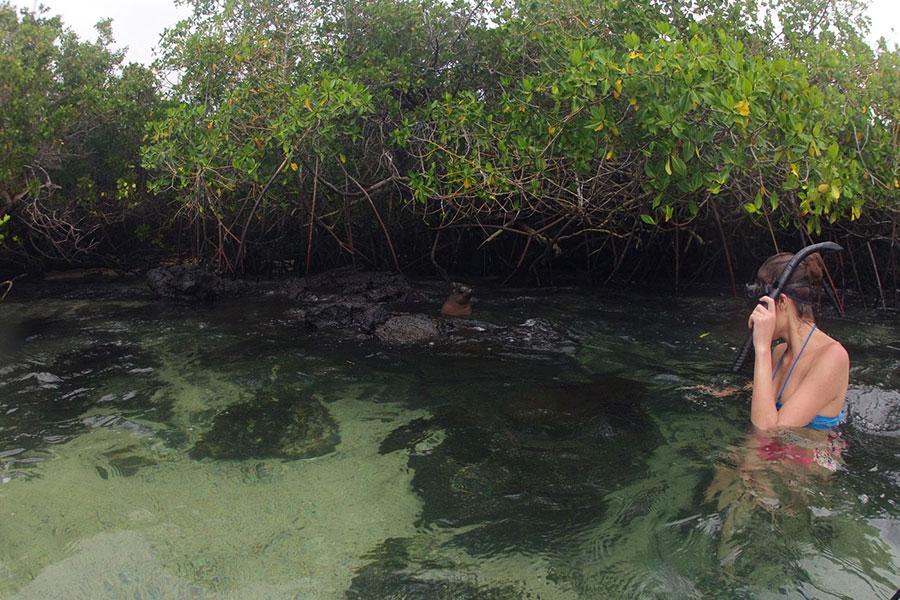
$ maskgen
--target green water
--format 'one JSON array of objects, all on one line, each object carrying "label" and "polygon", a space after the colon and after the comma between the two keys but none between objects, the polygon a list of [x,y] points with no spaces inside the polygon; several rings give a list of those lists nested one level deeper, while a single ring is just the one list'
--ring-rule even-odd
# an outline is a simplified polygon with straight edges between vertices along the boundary
[{"label": "green water", "polygon": [[[821,325],[845,343],[853,361],[850,420],[840,434],[847,446],[836,470],[782,460],[754,461],[747,392],[719,395],[747,381],[726,373],[743,335],[746,307],[716,296],[678,298],[577,290],[480,290],[475,318],[500,328],[412,346],[392,346],[344,332],[306,331],[285,299],[263,298],[200,307],[156,301],[137,284],[87,288],[19,286],[0,306],[0,598],[381,599],[823,598],[887,599],[900,585],[900,375],[900,326],[878,312]],[[440,305],[438,289],[422,281],[423,300],[395,308],[433,313]],[[820,442],[797,436],[782,442],[806,447]]]}]

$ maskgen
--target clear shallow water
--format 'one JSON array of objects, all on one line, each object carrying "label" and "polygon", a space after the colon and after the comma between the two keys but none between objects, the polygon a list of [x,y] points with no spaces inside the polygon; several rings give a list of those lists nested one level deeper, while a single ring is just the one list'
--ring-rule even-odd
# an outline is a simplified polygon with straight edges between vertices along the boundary
[{"label": "clear shallow water", "polygon": [[[290,303],[274,297],[199,307],[159,302],[137,287],[71,288],[46,286],[19,290],[0,305],[0,598],[372,598],[472,599],[689,598],[889,598],[900,583],[900,376],[900,326],[881,314],[822,324],[849,348],[853,365],[849,423],[841,431],[846,446],[837,472],[789,459],[759,460],[761,442],[749,435],[747,391],[719,395],[747,380],[726,374],[743,334],[745,307],[713,297],[679,298],[564,291],[481,291],[475,317],[512,333],[474,332],[443,342],[400,347],[335,333],[306,331],[292,316]],[[536,317],[560,335],[550,345],[513,332]],[[435,288],[422,284],[427,299],[401,308],[433,313],[441,303]],[[778,442],[802,454],[824,441],[796,436]]]}]

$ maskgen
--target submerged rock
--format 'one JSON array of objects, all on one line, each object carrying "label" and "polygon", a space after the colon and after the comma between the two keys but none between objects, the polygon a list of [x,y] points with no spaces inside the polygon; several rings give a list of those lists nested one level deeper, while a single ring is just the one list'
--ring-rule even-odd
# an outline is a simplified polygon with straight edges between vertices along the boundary
[{"label": "submerged rock", "polygon": [[472,600],[517,600],[523,598],[522,590],[513,585],[479,585],[477,579],[460,572],[460,565],[434,551],[432,545],[413,538],[392,538],[384,541],[368,556],[373,560],[357,571],[346,594],[347,600],[400,600],[423,599]]},{"label": "submerged rock", "polygon": [[190,452],[192,458],[199,459],[207,457],[217,459],[279,458],[292,460],[322,456],[333,452],[340,441],[339,428],[325,405],[313,396],[290,390],[283,390],[277,398],[265,391],[259,395],[257,401],[232,406],[215,416],[211,428]]},{"label": "submerged rock", "polygon": [[[485,544],[512,544],[521,549],[540,545],[543,551],[564,533],[559,528],[577,528],[582,518],[594,518],[603,511],[605,499],[625,474],[641,468],[644,448],[651,448],[656,428],[641,409],[642,386],[636,382],[608,376],[602,380],[553,384],[512,385],[502,394],[469,399],[435,408],[433,417],[416,419],[392,432],[381,444],[380,452],[408,451],[410,465],[415,471],[413,486],[423,499],[423,521],[440,526],[472,527],[455,540],[480,552]],[[557,528],[535,529],[535,523],[554,522]],[[428,443],[439,438],[440,444]]]},{"label": "submerged rock", "polygon": [[133,477],[141,468],[155,466],[157,461],[141,455],[137,447],[132,445],[126,447],[113,450],[102,454],[107,460],[107,465],[96,465],[95,468],[99,476],[105,480],[114,477]]}]

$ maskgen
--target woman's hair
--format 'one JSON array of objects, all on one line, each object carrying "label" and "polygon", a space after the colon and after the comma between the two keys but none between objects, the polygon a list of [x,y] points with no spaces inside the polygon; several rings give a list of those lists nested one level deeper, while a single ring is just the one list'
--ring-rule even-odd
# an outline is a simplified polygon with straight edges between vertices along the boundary
[{"label": "woman's hair", "polygon": [[[780,292],[795,301],[795,305],[801,318],[814,318],[813,306],[820,303],[824,273],[824,262],[819,253],[813,253],[808,256],[795,267],[789,280]],[[757,280],[763,285],[770,289],[781,275],[788,263],[794,257],[792,253],[783,252],[772,256],[765,261],[758,271]]]}]

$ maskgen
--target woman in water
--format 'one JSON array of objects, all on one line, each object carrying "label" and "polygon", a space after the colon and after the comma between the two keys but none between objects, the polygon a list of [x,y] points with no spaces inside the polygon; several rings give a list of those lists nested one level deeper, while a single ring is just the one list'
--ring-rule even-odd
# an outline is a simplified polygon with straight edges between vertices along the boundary
[{"label": "woman in water", "polygon": [[[813,313],[813,304],[818,302],[821,293],[824,268],[820,255],[814,252],[797,265],[789,281],[776,301],[764,294],[748,320],[752,330],[755,359],[750,419],[759,431],[785,427],[806,427],[818,429],[830,429],[844,420],[844,402],[849,380],[849,357],[842,345],[817,328]],[[768,258],[757,273],[757,286],[767,294],[793,255],[789,253],[781,253]]]},{"label": "woman in water", "polygon": [[822,258],[813,253],[797,265],[777,300],[768,296],[793,254],[781,253],[769,258],[759,269],[753,297],[762,295],[749,320],[752,328],[755,360],[750,417],[756,430],[723,461],[715,465],[715,476],[706,491],[706,501],[715,502],[722,516],[720,556],[724,565],[741,555],[736,550],[746,543],[737,534],[743,532],[758,508],[770,513],[799,514],[828,501],[816,492],[824,488],[817,481],[840,468],[845,442],[832,428],[843,421],[845,396],[849,377],[849,358],[842,345],[817,328],[812,308],[819,300],[824,272]]}]

